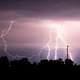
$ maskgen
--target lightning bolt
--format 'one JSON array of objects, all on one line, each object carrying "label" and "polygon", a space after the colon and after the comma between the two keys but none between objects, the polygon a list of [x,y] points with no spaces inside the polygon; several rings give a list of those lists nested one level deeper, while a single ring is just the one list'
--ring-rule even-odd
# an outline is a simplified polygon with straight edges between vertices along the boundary
[{"label": "lightning bolt", "polygon": [[[4,47],[4,50],[7,55],[13,57],[10,53],[9,55],[8,49],[7,40],[6,41],[6,36],[8,36],[8,35],[11,30],[14,23],[13,19],[12,22],[11,20],[8,28],[5,32],[4,29],[1,33],[0,38],[2,39]],[[46,57],[49,61],[51,54],[52,48],[53,38],[52,40],[52,35],[53,29],[50,28],[49,31],[49,36],[48,41],[45,46],[43,46],[39,53],[39,56],[45,48],[46,49],[48,50],[47,57]],[[54,58],[55,60],[59,57],[57,56],[58,52],[57,53],[58,50],[58,42],[59,38],[64,44],[65,45],[67,45],[66,41],[63,39],[61,32],[62,28],[61,27],[59,28],[60,27],[55,27],[56,29],[57,37],[56,35],[55,48],[55,54]],[[70,59],[73,60],[71,53],[70,51],[69,53]],[[22,56],[17,55],[19,56],[17,56],[16,54],[16,58],[21,57],[22,57]],[[24,57],[25,57],[24,55],[23,58]]]},{"label": "lightning bolt", "polygon": [[[14,22],[14,20],[12,20],[12,22],[11,20],[8,28],[5,32],[4,29],[1,33],[0,37],[2,40],[4,48],[4,52],[9,56],[12,58],[13,58],[13,54],[12,56],[8,51],[8,46],[6,38],[7,37],[9,33],[12,29]],[[24,57],[26,56],[21,56],[18,55],[14,56],[15,59]]]},{"label": "lightning bolt", "polygon": [[8,35],[11,30],[14,23],[14,21],[10,21],[10,23],[8,28],[5,32],[4,29],[1,33],[0,37],[2,40],[4,47],[4,51],[7,55],[12,57],[13,56],[9,54],[8,49],[7,40],[5,39],[7,35]]},{"label": "lightning bolt", "polygon": [[50,30],[49,33],[49,40],[47,44],[48,51],[47,58],[49,61],[50,57],[52,48],[52,43],[51,45],[52,41],[52,30]]},{"label": "lightning bolt", "polygon": [[[59,37],[66,47],[68,45],[66,41],[63,39],[61,35],[59,35]],[[72,54],[70,50],[69,52],[69,56],[72,61],[73,59],[71,54]]]},{"label": "lightning bolt", "polygon": [[[58,40],[61,40],[66,47],[68,45],[66,41],[63,39],[62,34],[62,27],[56,26],[53,27],[56,29],[57,37],[56,35],[55,46],[55,54],[54,58],[55,60],[58,59],[58,52],[57,52],[59,47],[58,45],[58,43],[59,45]],[[47,48],[48,52],[47,57],[46,57],[49,61],[50,57],[52,48],[52,46],[51,44],[53,43],[52,38],[52,31],[53,31],[51,27],[49,30],[49,39],[45,46],[43,47],[42,48],[39,53],[39,56],[45,48],[46,50]],[[69,56],[72,61],[73,59],[71,53],[72,52],[69,52]]]},{"label": "lightning bolt", "polygon": [[39,55],[41,54],[44,49],[47,49],[48,51],[47,58],[49,61],[52,49],[52,29],[49,29],[49,36],[48,41],[44,47],[40,50]]},{"label": "lightning bolt", "polygon": [[56,37],[55,46],[55,54],[54,59],[56,60],[57,59],[57,55],[58,45],[58,37]]},{"label": "lightning bolt", "polygon": [[[61,28],[56,28],[57,32],[56,42],[55,51],[55,61],[57,59],[57,55],[58,45],[58,39],[60,39],[66,47],[68,44],[67,43],[63,38],[61,32],[62,34],[62,28],[60,27]],[[71,53],[72,52],[69,52],[69,56],[72,61],[73,59]]]}]

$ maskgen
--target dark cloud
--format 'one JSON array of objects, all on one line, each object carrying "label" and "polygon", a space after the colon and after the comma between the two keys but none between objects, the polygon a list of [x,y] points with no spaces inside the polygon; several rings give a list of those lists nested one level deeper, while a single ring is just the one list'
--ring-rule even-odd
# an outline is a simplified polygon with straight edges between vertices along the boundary
[{"label": "dark cloud", "polygon": [[80,7],[80,0],[0,0],[0,11],[6,11],[5,15],[6,14],[7,14],[8,11],[13,11],[16,13],[12,14],[14,13],[10,13],[11,17],[13,15],[14,17],[14,15],[22,17],[21,16],[23,17],[28,16],[33,17],[34,16],[39,17],[43,17],[47,18],[45,17],[50,18],[60,18],[58,17],[62,18],[66,17],[64,18],[79,18],[80,14],[79,16],[80,12],[80,9],[79,11]]},{"label": "dark cloud", "polygon": [[55,9],[60,8],[64,9],[62,8],[76,7],[80,7],[79,3],[80,5],[80,0],[0,0],[0,9],[18,9],[22,10],[20,9],[24,10],[28,9],[26,10],[35,10],[33,11],[40,10],[44,10],[47,9],[45,10],[50,9],[54,9],[57,8]]}]

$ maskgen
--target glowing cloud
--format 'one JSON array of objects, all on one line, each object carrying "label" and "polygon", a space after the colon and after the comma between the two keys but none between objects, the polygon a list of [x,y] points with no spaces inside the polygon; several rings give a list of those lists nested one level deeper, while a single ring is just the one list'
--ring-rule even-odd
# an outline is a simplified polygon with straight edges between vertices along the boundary
[{"label": "glowing cloud", "polygon": [[[55,43],[55,54],[54,58],[55,60],[59,57],[57,55],[58,53],[57,52],[59,47],[58,44],[58,40],[61,40],[65,46],[65,48],[66,50],[66,46],[69,44],[63,39],[62,35],[64,32],[63,31],[63,27],[65,27],[61,24],[55,23],[48,21],[47,22],[45,21],[42,23],[47,26],[46,27],[50,28],[49,29],[49,39],[45,46],[42,48],[39,54],[41,53],[44,48],[47,48],[48,50],[47,58],[49,61],[50,57],[52,48],[51,44],[53,44],[52,40],[53,42],[52,37],[52,33],[54,28],[55,29],[57,34],[55,40],[56,38]],[[72,61],[73,59],[71,53],[72,52],[69,52],[69,56]]]}]

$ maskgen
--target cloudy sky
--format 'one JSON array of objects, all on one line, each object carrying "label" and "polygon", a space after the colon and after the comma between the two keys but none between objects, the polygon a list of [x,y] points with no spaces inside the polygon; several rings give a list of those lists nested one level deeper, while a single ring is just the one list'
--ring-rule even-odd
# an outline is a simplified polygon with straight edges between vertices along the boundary
[{"label": "cloudy sky", "polygon": [[[80,1],[78,0],[0,0],[0,12],[1,10],[0,14],[1,18],[0,19],[8,18],[10,19],[13,18],[11,19],[15,18],[19,18],[22,17],[22,18],[26,16],[27,17],[34,17],[43,18],[47,18],[48,20],[48,18],[52,19],[50,18],[55,19],[61,19],[59,20],[64,19],[79,19],[80,9],[79,11],[80,5]],[[4,15],[4,18],[3,17]]]},{"label": "cloudy sky", "polygon": [[[42,46],[44,45],[48,42],[49,38],[49,31],[51,28],[49,27],[53,27],[51,25],[56,23],[57,24],[62,25],[61,29],[63,30],[62,34],[61,35],[65,42],[69,43],[72,49],[76,48],[80,48],[80,42],[79,44],[80,38],[80,6],[80,0],[0,0],[0,35],[2,31],[6,31],[8,28],[10,24],[10,21],[14,20],[14,25],[13,23],[12,28],[8,35],[5,37],[7,41],[9,46],[18,46],[18,47],[22,46],[26,46],[31,47],[29,46],[36,47]],[[56,29],[53,28],[52,33],[52,44],[55,45],[55,39],[57,35]],[[0,43],[2,46],[2,43],[0,39]]]}]

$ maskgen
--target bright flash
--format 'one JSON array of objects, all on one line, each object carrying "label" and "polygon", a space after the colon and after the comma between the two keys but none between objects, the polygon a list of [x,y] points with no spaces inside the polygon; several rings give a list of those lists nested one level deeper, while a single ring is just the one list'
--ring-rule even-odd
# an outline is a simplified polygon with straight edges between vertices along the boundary
[{"label": "bright flash", "polygon": [[[43,25],[45,25],[48,29],[49,27],[49,39],[47,43],[45,45],[41,50],[39,54],[43,51],[42,50],[46,48],[47,49],[48,49],[47,59],[49,60],[50,58],[51,53],[52,49],[51,43],[52,44],[53,44],[52,35],[53,30],[56,30],[56,34],[57,34],[55,38],[55,54],[54,58],[55,60],[59,57],[57,56],[58,54],[58,48],[60,48],[59,45],[58,39],[59,41],[60,39],[65,46],[65,49],[68,44],[64,39],[62,35],[64,34],[64,30],[63,32],[64,28],[65,27],[61,24],[48,21],[47,22],[45,21],[44,20]],[[72,52],[69,52],[69,56],[72,61],[73,59],[71,53]]]}]

